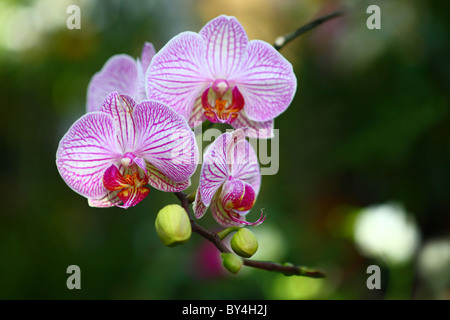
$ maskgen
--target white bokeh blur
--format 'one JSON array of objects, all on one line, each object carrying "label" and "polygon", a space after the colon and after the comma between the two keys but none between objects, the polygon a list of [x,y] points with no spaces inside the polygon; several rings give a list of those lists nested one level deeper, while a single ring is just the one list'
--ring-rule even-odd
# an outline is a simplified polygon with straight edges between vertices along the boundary
[{"label": "white bokeh blur", "polygon": [[389,266],[398,265],[409,262],[413,257],[417,250],[420,243],[420,232],[413,217],[407,213],[401,204],[397,203],[388,203],[371,206],[363,209],[358,215],[355,221],[354,228],[354,240],[357,247],[361,254],[367,257],[377,259],[381,262]]}]

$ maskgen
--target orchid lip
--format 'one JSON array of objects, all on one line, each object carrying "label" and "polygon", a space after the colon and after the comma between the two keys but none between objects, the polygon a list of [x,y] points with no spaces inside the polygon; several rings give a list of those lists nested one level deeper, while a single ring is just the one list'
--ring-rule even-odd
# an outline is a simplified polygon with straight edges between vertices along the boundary
[{"label": "orchid lip", "polygon": [[146,185],[148,184],[148,179],[146,174],[142,175],[140,174],[139,169],[131,170],[129,169],[122,173],[115,165],[111,165],[106,171],[103,177],[103,183],[105,187],[109,192],[110,198],[118,197],[123,202],[122,206],[117,204],[117,200],[112,202],[117,206],[122,207],[127,207],[134,206],[147,196],[150,190]]},{"label": "orchid lip", "polygon": [[[237,86],[235,86],[230,90],[228,82],[225,80],[220,79],[217,80],[203,92],[201,99],[204,112],[204,114],[208,120],[214,123],[218,122],[231,124],[238,116],[240,111],[244,108],[244,99]],[[215,101],[214,106],[211,105],[210,98]],[[230,96],[230,92],[232,96],[227,99],[223,98]]]}]

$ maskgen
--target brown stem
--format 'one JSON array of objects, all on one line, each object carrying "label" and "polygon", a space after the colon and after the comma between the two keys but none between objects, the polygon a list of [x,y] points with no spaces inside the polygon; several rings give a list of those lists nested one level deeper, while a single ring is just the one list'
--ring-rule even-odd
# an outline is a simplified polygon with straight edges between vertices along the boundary
[{"label": "brown stem", "polygon": [[324,16],[318,18],[312,21],[292,32],[286,35],[278,37],[275,41],[274,45],[273,45],[276,50],[280,50],[282,48],[288,43],[295,39],[297,37],[301,35],[327,21],[340,16],[344,14],[346,10],[343,9],[336,11]]},{"label": "brown stem", "polygon": [[[296,275],[314,278],[323,278],[327,276],[323,272],[315,270],[310,270],[307,268],[290,264],[282,264],[265,261],[259,261],[247,259],[243,259],[244,265],[251,267],[270,271],[274,271],[282,273],[286,275]],[[192,230],[193,231],[214,244],[220,252],[225,253],[232,253],[223,243],[217,234],[213,233],[196,223],[189,207],[190,201],[189,203],[188,195],[182,192],[175,192],[176,197],[179,199],[183,207],[187,213],[190,219]]]}]

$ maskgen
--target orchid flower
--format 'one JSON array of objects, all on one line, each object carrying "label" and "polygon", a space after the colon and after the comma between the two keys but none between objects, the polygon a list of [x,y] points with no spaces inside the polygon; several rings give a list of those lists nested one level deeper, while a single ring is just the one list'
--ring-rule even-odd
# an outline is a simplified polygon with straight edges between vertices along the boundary
[{"label": "orchid flower", "polygon": [[245,138],[248,134],[249,130],[246,128],[236,130],[232,133],[227,132],[218,137],[206,150],[204,154],[204,160],[200,176],[199,188],[197,189],[196,198],[194,204],[194,212],[197,219],[201,218],[205,213],[210,205],[213,218],[223,226],[255,225],[262,223],[264,219],[262,215],[258,221],[252,223],[246,221],[246,216],[254,204],[260,187],[261,179],[259,164],[255,153],[251,145]]},{"label": "orchid flower", "polygon": [[144,85],[145,74],[147,70],[151,60],[156,53],[154,47],[151,43],[146,42],[141,53],[141,59],[134,59],[128,55],[124,54],[113,55],[105,64],[102,69],[93,76],[88,86],[87,97],[87,112],[98,111],[106,97],[112,92],[116,91],[120,94],[125,94],[130,96],[138,102],[146,99],[146,95]]},{"label": "orchid flower", "polygon": [[207,23],[199,33],[183,32],[171,39],[153,58],[146,75],[146,90],[148,98],[160,101],[171,107],[185,118],[192,128],[206,120],[213,122],[227,123],[235,128],[250,127],[249,136],[263,138],[272,137],[273,119],[286,110],[292,101],[296,88],[296,78],[291,64],[269,44],[260,40],[249,41],[245,30],[235,17],[222,15]]},{"label": "orchid flower", "polygon": [[130,97],[113,92],[106,98],[99,111],[87,113],[76,121],[61,140],[56,155],[56,165],[62,177],[69,187],[89,200],[89,205],[96,207],[105,207],[116,206],[124,208],[134,206],[146,197],[150,190],[147,185],[166,192],[176,192],[186,189],[190,184],[190,179],[196,168],[198,161],[198,151],[194,135],[184,119],[167,106],[155,101],[143,101],[138,103]]}]

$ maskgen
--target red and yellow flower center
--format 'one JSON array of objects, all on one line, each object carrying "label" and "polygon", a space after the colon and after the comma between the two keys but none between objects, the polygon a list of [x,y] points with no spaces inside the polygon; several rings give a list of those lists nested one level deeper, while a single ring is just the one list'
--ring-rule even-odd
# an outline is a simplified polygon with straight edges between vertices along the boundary
[{"label": "red and yellow flower center", "polygon": [[244,106],[244,99],[237,86],[231,88],[226,80],[222,79],[218,79],[202,93],[202,105],[204,110],[204,114],[208,120],[212,122],[231,123],[238,117],[239,111],[241,111]]},{"label": "red and yellow flower center", "polygon": [[123,202],[122,206],[127,207],[134,206],[145,198],[151,190],[146,186],[148,183],[148,179],[146,175],[140,171],[136,165],[129,167],[125,167],[123,174],[114,164],[105,171],[103,178],[103,183],[106,189],[110,191],[110,197],[113,198],[117,197],[119,199]]}]

